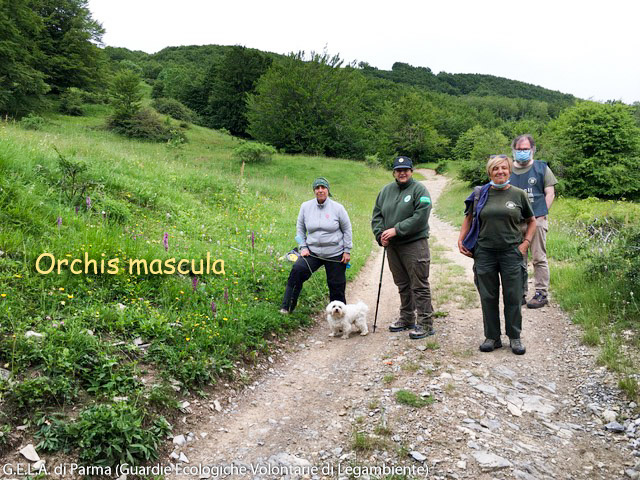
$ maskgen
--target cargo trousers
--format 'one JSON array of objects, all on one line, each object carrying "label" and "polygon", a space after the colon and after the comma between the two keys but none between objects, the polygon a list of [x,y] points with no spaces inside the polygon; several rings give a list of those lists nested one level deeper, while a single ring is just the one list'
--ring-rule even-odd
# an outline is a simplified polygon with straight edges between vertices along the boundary
[{"label": "cargo trousers", "polygon": [[398,288],[401,303],[400,310],[400,323],[411,324],[417,323],[426,327],[432,327],[433,321],[433,311],[429,281],[430,255],[427,237],[406,244],[392,245],[387,246],[387,255],[389,266],[395,283]]},{"label": "cargo trousers", "polygon": [[523,263],[523,257],[516,245],[503,249],[487,249],[478,245],[474,252],[474,281],[479,292],[483,316],[485,338],[499,340],[501,333],[499,310],[499,299],[500,287],[502,285],[503,303],[505,322],[505,332],[510,339],[520,338],[522,326],[522,319],[521,306],[523,287],[526,280],[526,268]]}]

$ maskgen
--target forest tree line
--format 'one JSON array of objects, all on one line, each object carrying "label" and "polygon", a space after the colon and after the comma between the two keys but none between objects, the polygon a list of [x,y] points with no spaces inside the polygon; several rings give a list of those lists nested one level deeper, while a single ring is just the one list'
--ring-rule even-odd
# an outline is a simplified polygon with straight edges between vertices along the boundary
[{"label": "forest tree line", "polygon": [[[68,106],[86,101],[115,102],[110,126],[120,133],[141,132],[136,123],[152,121],[152,114],[138,111],[141,95],[135,86],[143,81],[151,85],[155,109],[175,118],[226,131],[234,135],[267,143],[283,152],[344,157],[386,165],[397,153],[407,155],[419,162],[464,162],[463,175],[471,184],[483,181],[482,164],[490,153],[510,153],[510,139],[521,133],[532,133],[538,140],[538,157],[548,161],[563,180],[564,193],[582,197],[638,198],[640,191],[640,104],[626,105],[616,101],[601,103],[578,100],[570,95],[492,75],[433,73],[430,69],[397,62],[390,71],[380,70],[364,62],[347,63],[337,55],[298,52],[285,56],[237,46],[210,46],[169,47],[155,54],[102,46],[103,27],[92,17],[85,0],[2,0],[0,7],[0,113],[17,119],[28,113],[45,111],[62,105],[65,113],[82,114],[82,109]],[[158,135],[156,139],[171,140],[175,132]]]}]

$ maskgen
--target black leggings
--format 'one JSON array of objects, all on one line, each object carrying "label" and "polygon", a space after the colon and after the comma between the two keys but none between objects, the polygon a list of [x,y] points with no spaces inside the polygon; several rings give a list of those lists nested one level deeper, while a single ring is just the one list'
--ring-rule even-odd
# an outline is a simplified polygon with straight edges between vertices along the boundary
[{"label": "black leggings", "polygon": [[311,255],[304,257],[300,256],[293,266],[289,276],[281,308],[291,312],[295,309],[297,302],[303,283],[311,277],[312,273],[324,265],[326,271],[327,283],[329,290],[330,301],[338,300],[346,303],[345,293],[346,281],[346,264],[339,262],[342,258],[342,254],[325,259],[317,258]]}]

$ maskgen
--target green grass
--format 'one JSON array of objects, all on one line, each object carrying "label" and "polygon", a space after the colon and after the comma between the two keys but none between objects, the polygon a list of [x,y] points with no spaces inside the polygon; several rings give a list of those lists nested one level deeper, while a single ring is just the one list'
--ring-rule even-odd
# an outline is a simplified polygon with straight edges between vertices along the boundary
[{"label": "green grass", "polygon": [[396,401],[401,404],[411,406],[417,408],[421,408],[427,405],[432,405],[436,400],[430,395],[426,397],[422,397],[410,391],[406,390],[398,390],[395,395],[396,397]]},{"label": "green grass", "polygon": [[[240,165],[232,156],[238,141],[228,135],[193,125],[185,132],[189,142],[179,147],[129,140],[104,130],[106,107],[90,106],[90,117],[47,116],[42,130],[25,130],[15,123],[0,123],[0,258],[0,366],[12,372],[14,386],[0,385],[1,409],[28,417],[35,408],[54,413],[126,395],[128,404],[148,420],[176,407],[169,384],[177,382],[183,390],[199,390],[222,379],[238,379],[237,366],[251,362],[270,349],[269,340],[310,322],[310,316],[327,300],[324,271],[317,272],[304,287],[296,314],[283,317],[277,313],[291,264],[278,259],[295,246],[295,223],[301,202],[313,198],[312,179],[321,175],[330,179],[333,198],[345,206],[354,227],[354,245],[348,279],[353,279],[371,251],[370,215],[378,190],[392,179],[386,170],[368,168],[361,162],[306,156],[276,155],[269,164],[247,165],[240,179]],[[191,275],[135,275],[121,268],[114,274],[73,274],[63,266],[61,273],[39,274],[35,268],[36,260],[44,251],[63,261],[88,258],[99,262],[117,258],[123,268],[130,259],[202,259],[209,255],[224,262],[225,274],[197,274],[197,285]],[[71,197],[60,170],[57,150],[66,160],[87,166],[81,180],[88,185],[87,195]],[[24,336],[29,329],[43,335],[39,338]],[[152,380],[146,385],[139,380],[143,375]],[[162,244],[166,233],[168,249]]]}]

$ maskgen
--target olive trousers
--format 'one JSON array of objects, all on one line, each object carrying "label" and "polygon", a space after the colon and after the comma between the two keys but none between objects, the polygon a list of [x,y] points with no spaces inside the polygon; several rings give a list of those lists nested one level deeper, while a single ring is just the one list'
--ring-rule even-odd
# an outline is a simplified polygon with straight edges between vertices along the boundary
[{"label": "olive trousers", "polygon": [[431,327],[433,323],[433,311],[429,281],[430,255],[427,237],[407,244],[393,245],[387,246],[387,255],[389,266],[393,276],[394,282],[398,288],[401,302],[400,311],[400,322],[407,324],[415,324],[417,314],[417,323],[426,327]]},{"label": "olive trousers", "polygon": [[521,305],[523,288],[526,280],[526,268],[523,263],[523,256],[516,246],[498,250],[483,248],[478,245],[474,252],[474,280],[480,296],[482,311],[485,337],[490,339],[499,340],[501,333],[501,329],[499,313],[499,296],[500,286],[502,286],[505,324],[505,332],[510,339],[520,338],[522,323]]}]

